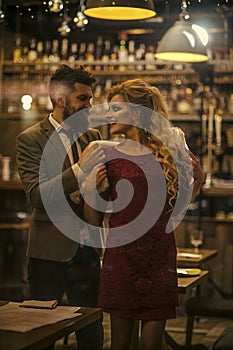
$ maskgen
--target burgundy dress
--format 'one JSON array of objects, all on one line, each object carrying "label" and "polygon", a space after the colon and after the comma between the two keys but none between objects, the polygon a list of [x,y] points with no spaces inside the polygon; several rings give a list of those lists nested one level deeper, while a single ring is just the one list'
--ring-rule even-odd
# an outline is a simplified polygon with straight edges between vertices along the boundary
[{"label": "burgundy dress", "polygon": [[[165,189],[165,202],[161,191],[155,189],[164,188],[165,181],[162,169],[152,153],[147,155],[131,156],[126,155],[113,147],[106,150],[107,161],[106,165],[109,179],[111,184],[111,196],[114,204],[109,223],[110,230],[107,239],[107,247],[104,254],[98,304],[106,312],[110,312],[121,317],[127,317],[135,319],[149,320],[175,318],[175,308],[178,304],[178,293],[176,267],[176,250],[174,232],[166,233],[166,226],[170,216]],[[128,182],[123,182],[120,187],[116,187],[121,179],[127,179],[131,183],[133,190],[132,198],[127,205],[121,206],[130,191]],[[158,218],[153,225],[147,223],[157,214]],[[146,211],[139,220],[137,219],[146,207]],[[143,232],[138,236],[138,229]],[[112,233],[112,229],[120,230]],[[153,189],[155,193],[148,193]],[[147,208],[147,201],[151,202]],[[126,244],[120,245],[125,240]],[[136,239],[133,237],[136,231]],[[127,224],[134,222],[131,226]],[[152,187],[148,184],[152,183]]]}]

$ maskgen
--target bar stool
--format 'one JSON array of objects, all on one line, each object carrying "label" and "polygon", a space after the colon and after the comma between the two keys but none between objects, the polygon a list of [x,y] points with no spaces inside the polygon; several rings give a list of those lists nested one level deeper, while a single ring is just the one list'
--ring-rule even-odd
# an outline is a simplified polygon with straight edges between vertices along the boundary
[{"label": "bar stool", "polygon": [[[209,297],[196,296],[191,298],[187,300],[185,306],[185,310],[187,315],[186,338],[186,350],[192,349],[191,342],[192,344],[193,325],[195,316],[201,316],[219,318],[233,318],[233,300],[219,298]],[[217,349],[220,350],[220,348]]]}]

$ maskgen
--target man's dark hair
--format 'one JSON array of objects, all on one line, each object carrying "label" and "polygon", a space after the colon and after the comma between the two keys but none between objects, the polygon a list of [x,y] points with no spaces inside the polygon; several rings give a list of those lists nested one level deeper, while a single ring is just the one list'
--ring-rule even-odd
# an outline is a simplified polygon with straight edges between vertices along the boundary
[{"label": "man's dark hair", "polygon": [[83,66],[79,66],[78,68],[72,68],[67,65],[63,64],[62,66],[57,69],[51,77],[50,82],[49,93],[51,101],[53,105],[53,106],[57,103],[56,102],[54,98],[55,93],[60,85],[61,87],[61,85],[66,87],[72,91],[76,90],[75,89],[74,87],[75,83],[80,83],[89,86],[93,88],[97,81],[97,77],[96,79],[90,72],[84,70]]},{"label": "man's dark hair", "polygon": [[79,66],[78,68],[72,68],[67,65],[63,64],[60,68],[59,67],[51,77],[50,82],[51,83],[55,82],[57,83],[59,82],[65,85],[71,89],[73,89],[75,83],[81,83],[89,86],[93,86],[96,83],[97,79],[90,73],[84,70],[83,66]]}]

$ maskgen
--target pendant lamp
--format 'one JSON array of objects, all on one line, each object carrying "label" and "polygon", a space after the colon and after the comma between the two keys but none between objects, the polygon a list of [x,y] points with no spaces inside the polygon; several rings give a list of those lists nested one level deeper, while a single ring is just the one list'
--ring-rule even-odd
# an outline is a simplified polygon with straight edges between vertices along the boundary
[{"label": "pendant lamp", "polygon": [[208,35],[204,28],[191,24],[190,17],[187,11],[187,6],[186,1],[182,1],[182,12],[180,15],[180,19],[174,23],[174,25],[164,34],[159,43],[155,55],[156,59],[172,61],[181,62],[204,62],[208,60],[208,57],[206,53],[206,46],[208,42]]},{"label": "pendant lamp", "polygon": [[155,16],[156,14],[154,7],[153,0],[86,0],[86,8],[84,11],[85,15],[99,19],[110,20],[138,20],[150,18]]}]

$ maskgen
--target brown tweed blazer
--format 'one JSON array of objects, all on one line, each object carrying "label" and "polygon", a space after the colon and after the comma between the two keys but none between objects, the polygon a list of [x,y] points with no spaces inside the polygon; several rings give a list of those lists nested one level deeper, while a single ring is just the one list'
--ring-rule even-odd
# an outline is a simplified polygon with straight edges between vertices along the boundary
[{"label": "brown tweed blazer", "polygon": [[[77,242],[80,228],[76,223],[73,216],[75,212],[79,212],[79,206],[70,200],[70,194],[78,190],[78,183],[71,168],[71,164],[61,141],[47,117],[44,120],[27,129],[18,135],[16,142],[17,152],[17,163],[19,175],[22,181],[26,195],[30,204],[32,213],[27,250],[27,256],[54,261],[68,261],[75,255],[79,246]],[[99,131],[94,129],[90,129],[80,137],[80,143],[82,151],[92,140],[101,139]],[[64,195],[70,209],[64,210]],[[73,227],[77,227],[77,239],[73,240],[76,234]],[[44,207],[49,208],[50,215],[48,215]]]}]

